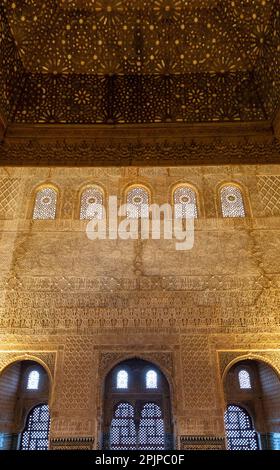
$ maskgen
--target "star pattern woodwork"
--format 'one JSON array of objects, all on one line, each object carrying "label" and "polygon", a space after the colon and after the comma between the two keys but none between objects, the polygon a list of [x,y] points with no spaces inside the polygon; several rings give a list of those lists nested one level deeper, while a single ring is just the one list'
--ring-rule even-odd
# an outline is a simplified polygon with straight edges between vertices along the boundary
[{"label": "star pattern woodwork", "polygon": [[3,71],[0,77],[2,85],[1,108],[8,120],[23,123],[65,123],[116,124],[131,123],[253,121],[272,119],[279,105],[280,34],[278,0],[203,1],[199,2],[180,0],[106,0],[66,2],[37,0],[8,2],[3,0],[1,11],[0,59]]},{"label": "star pattern woodwork", "polygon": [[219,1],[153,0],[104,0],[67,2],[54,0],[43,0],[29,1],[15,0],[5,4],[7,17],[21,57],[26,70],[31,73],[119,74],[131,75],[136,74],[183,74],[191,72],[227,72],[251,70],[268,45],[267,40],[273,8],[278,3],[271,0],[264,1],[254,0]]}]

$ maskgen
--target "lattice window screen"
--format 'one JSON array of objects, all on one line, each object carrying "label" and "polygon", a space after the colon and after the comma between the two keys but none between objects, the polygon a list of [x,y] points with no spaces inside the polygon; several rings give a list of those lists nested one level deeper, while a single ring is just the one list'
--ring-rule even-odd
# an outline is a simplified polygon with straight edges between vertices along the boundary
[{"label": "lattice window screen", "polygon": [[127,216],[131,218],[149,218],[149,195],[147,190],[141,187],[135,187],[130,190],[127,194],[127,206],[128,204],[127,212]]},{"label": "lattice window screen", "polygon": [[174,192],[174,198],[175,218],[198,218],[197,202],[196,195],[195,191],[191,188],[186,186],[182,186],[177,188]]},{"label": "lattice window screen", "polygon": [[41,219],[46,220],[51,219],[55,219],[56,211],[57,197],[57,193],[54,189],[50,188],[45,188],[38,191],[36,195],[33,213],[33,219]]},{"label": "lattice window screen", "polygon": [[257,434],[254,429],[252,423],[251,419],[248,413],[243,409],[237,406],[233,405],[229,405],[225,414],[225,427],[227,438],[227,446],[228,450],[259,450]]},{"label": "lattice window screen", "polygon": [[101,220],[103,217],[103,196],[102,191],[96,188],[88,188],[83,191],[81,198],[80,215],[80,219],[88,220],[95,219]]},{"label": "lattice window screen", "polygon": [[137,440],[136,429],[134,421],[134,409],[132,405],[128,403],[120,403],[117,408],[111,423],[110,434],[110,450],[131,450],[137,448]]},{"label": "lattice window screen", "polygon": [[48,439],[50,424],[50,420],[49,407],[46,405],[39,405],[34,408],[29,414],[27,420],[26,426],[23,432],[21,440],[20,449],[23,450],[48,450]]},{"label": "lattice window screen", "polygon": [[240,217],[245,217],[245,212],[243,198],[242,194],[239,188],[233,185],[229,185],[223,187],[220,192],[222,213],[223,217],[235,218]]},{"label": "lattice window screen", "polygon": [[165,450],[164,424],[163,422],[161,408],[157,405],[153,403],[146,403],[143,408],[141,413],[141,417],[139,429],[139,449],[144,450]]}]

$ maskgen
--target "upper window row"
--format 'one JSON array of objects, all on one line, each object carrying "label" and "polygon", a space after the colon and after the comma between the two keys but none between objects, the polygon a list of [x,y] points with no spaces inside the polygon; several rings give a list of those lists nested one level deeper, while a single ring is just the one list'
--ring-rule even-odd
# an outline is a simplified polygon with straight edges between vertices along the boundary
[{"label": "upper window row", "polygon": [[[145,375],[145,385],[146,389],[157,389],[158,385],[158,376],[155,370],[148,370]],[[129,375],[127,371],[123,369],[118,372],[116,378],[116,385],[117,389],[128,389],[129,383]]]},{"label": "upper window row", "polygon": [[[245,217],[245,212],[243,196],[239,187],[233,184],[223,185],[220,190],[219,195],[222,216],[230,218]],[[181,185],[174,190],[173,197],[173,202],[175,210],[175,218],[190,217],[198,218],[198,214],[197,193],[193,188],[187,185]],[[96,187],[88,187],[81,193],[80,204],[80,220],[103,219],[103,212],[104,195],[102,190]],[[45,219],[43,220],[55,219],[56,213],[58,194],[56,189],[50,186],[39,189],[36,193],[33,211],[33,219]],[[130,218],[148,217],[149,213],[150,195],[148,190],[141,186],[135,186],[128,190],[126,200],[128,206],[127,213]]]}]

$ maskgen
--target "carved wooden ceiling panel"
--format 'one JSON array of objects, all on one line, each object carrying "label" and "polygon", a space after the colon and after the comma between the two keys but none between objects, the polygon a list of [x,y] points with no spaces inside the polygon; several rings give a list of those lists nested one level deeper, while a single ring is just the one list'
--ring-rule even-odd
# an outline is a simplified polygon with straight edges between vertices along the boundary
[{"label": "carved wooden ceiling panel", "polygon": [[105,0],[12,0],[2,0],[6,10],[7,17],[23,63],[27,71],[34,73],[133,74],[182,74],[192,72],[214,72],[251,70],[260,56],[264,54],[269,41],[268,34],[274,0]]},{"label": "carved wooden ceiling panel", "polygon": [[29,123],[114,124],[133,123],[254,121],[272,119],[280,104],[280,15],[279,0],[70,0],[0,0],[0,114],[4,114],[8,122]]},{"label": "carved wooden ceiling panel", "polygon": [[3,113],[7,120],[12,120],[12,112],[15,107],[19,96],[22,90],[24,70],[16,47],[6,18],[1,10],[1,0],[0,2],[0,112]]},{"label": "carved wooden ceiling panel", "polygon": [[88,124],[122,124],[176,122],[181,123],[218,121],[252,121],[266,119],[265,114],[258,96],[254,82],[248,73],[237,72],[233,74],[227,74],[222,76],[205,74],[192,74],[165,76],[161,75],[104,76],[92,75],[53,75],[37,74],[26,77],[25,83],[28,93],[23,93],[18,103],[14,118],[15,122],[22,122]]}]

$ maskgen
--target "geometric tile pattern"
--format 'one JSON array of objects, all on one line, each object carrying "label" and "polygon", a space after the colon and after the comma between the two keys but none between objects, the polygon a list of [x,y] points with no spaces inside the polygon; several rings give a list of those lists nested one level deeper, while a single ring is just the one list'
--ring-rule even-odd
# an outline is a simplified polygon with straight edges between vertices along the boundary
[{"label": "geometric tile pattern", "polygon": [[0,218],[10,219],[14,218],[18,200],[17,201],[19,190],[19,179],[4,178],[0,178]]},{"label": "geometric tile pattern", "polygon": [[206,408],[211,402],[213,405],[213,396],[215,396],[214,381],[211,371],[211,366],[209,356],[209,346],[207,337],[203,335],[197,335],[189,336],[181,335],[182,361],[184,365],[183,381],[184,387],[183,391],[184,395],[184,404],[185,408]]},{"label": "geometric tile pattern", "polygon": [[264,215],[275,216],[280,214],[280,176],[261,176],[257,178],[258,182],[258,189],[260,194],[260,198],[262,203],[263,211]]}]

